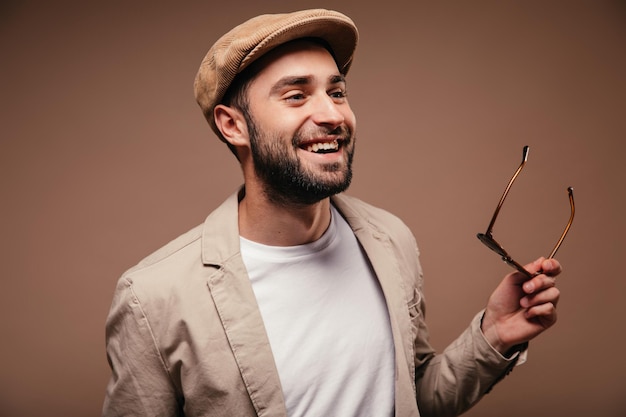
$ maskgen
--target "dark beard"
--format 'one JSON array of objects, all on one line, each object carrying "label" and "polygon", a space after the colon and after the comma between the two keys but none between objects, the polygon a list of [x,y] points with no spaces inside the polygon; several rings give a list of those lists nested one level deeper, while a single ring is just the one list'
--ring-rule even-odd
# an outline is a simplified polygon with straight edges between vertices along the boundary
[{"label": "dark beard", "polygon": [[[274,203],[282,205],[311,205],[331,196],[344,191],[349,187],[352,177],[352,164],[354,147],[347,153],[347,164],[343,167],[339,164],[330,164],[323,166],[324,171],[338,174],[331,178],[323,177],[314,173],[303,170],[300,161],[293,151],[302,140],[298,134],[292,138],[291,149],[286,148],[284,142],[272,137],[264,137],[261,141],[253,120],[249,120],[248,125],[252,156],[256,172],[266,186],[265,195]],[[345,138],[341,146],[348,146],[353,140],[351,133],[342,127],[338,133]]]}]

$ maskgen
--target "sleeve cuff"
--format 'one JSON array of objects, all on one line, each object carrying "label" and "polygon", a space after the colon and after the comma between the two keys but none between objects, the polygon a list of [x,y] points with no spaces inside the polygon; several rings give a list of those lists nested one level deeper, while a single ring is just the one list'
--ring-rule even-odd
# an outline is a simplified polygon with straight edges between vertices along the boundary
[{"label": "sleeve cuff", "polygon": [[481,336],[479,338],[490,351],[498,357],[500,361],[508,364],[514,363],[514,366],[518,366],[526,363],[528,354],[528,342],[523,343],[515,346],[509,351],[510,353],[506,355],[502,354],[489,343],[482,331],[481,325],[484,314],[484,310],[481,310],[475,317],[472,324],[473,330]]}]

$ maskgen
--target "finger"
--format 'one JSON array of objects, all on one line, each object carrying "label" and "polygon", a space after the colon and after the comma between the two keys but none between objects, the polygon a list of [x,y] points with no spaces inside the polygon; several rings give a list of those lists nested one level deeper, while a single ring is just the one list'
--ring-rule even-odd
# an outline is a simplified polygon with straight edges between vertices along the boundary
[{"label": "finger", "polygon": [[535,276],[531,279],[523,283],[522,286],[523,290],[528,294],[532,294],[555,286],[556,284],[556,278],[554,277],[543,274]]},{"label": "finger", "polygon": [[535,320],[540,322],[542,326],[547,328],[554,324],[557,320],[557,315],[556,306],[551,303],[545,303],[533,307],[528,309],[525,314],[528,320]]},{"label": "finger", "polygon": [[560,291],[557,287],[552,287],[536,293],[536,294],[526,296],[520,299],[520,305],[524,308],[529,308],[540,305],[545,304],[551,304],[556,307],[560,298]]},{"label": "finger", "polygon": [[514,271],[508,275],[508,279],[513,283],[517,285],[521,285],[538,274],[542,272],[541,265],[546,258],[542,257],[530,263],[523,266],[523,268],[527,273],[523,273],[519,271]]},{"label": "finger", "polygon": [[552,258],[550,259],[546,259],[542,261],[540,267],[541,273],[545,274],[549,276],[555,277],[562,272],[562,267],[558,260]]},{"label": "finger", "polygon": [[524,264],[524,269],[532,276],[543,272],[542,266],[543,264],[546,260],[546,258],[542,257],[540,257],[534,261],[525,265]]}]

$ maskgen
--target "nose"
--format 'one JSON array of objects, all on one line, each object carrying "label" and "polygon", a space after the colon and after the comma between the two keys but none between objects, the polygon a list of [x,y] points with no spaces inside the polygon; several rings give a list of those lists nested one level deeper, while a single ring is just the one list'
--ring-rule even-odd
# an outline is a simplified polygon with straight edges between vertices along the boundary
[{"label": "nose", "polygon": [[344,112],[349,110],[349,106],[345,103],[337,104],[334,99],[326,94],[320,94],[320,96],[315,100],[314,109],[312,116],[313,121],[318,125],[324,125],[332,127],[330,128],[335,128],[343,124],[346,118]]}]

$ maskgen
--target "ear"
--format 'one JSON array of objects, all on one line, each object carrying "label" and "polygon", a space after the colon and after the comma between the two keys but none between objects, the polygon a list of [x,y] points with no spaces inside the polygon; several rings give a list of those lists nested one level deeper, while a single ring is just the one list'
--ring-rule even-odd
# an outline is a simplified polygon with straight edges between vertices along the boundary
[{"label": "ear", "polygon": [[249,143],[247,127],[243,114],[238,110],[232,107],[229,107],[219,103],[214,109],[214,117],[215,123],[225,139],[233,146],[244,146]]}]

